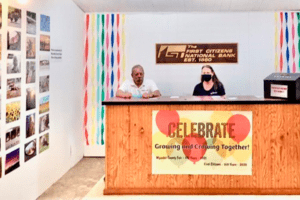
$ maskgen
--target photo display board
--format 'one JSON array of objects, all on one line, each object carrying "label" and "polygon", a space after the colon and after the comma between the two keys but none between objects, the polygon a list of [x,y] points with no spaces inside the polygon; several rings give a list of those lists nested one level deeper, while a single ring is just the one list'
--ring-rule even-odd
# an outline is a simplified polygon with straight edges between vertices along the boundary
[{"label": "photo display board", "polygon": [[[50,35],[50,16],[15,7],[8,4],[3,10],[3,6],[0,2],[0,129],[0,178],[7,175],[36,157],[49,148],[50,116],[49,110],[50,82],[50,46],[51,42]],[[6,20],[5,26],[1,26]],[[4,113],[1,108],[4,108]]]}]

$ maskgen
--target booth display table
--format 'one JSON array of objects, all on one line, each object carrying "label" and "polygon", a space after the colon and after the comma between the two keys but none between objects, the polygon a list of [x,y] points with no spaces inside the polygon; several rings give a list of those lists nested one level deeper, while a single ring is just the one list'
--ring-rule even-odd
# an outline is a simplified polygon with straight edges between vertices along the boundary
[{"label": "booth display table", "polygon": [[[238,96],[225,99],[205,97],[163,97],[152,99],[129,99],[113,98],[102,103],[106,106],[106,178],[104,194],[300,194],[300,102],[259,98],[252,96]],[[252,175],[226,175],[152,174],[152,110],[175,110],[228,111],[252,111]]]}]

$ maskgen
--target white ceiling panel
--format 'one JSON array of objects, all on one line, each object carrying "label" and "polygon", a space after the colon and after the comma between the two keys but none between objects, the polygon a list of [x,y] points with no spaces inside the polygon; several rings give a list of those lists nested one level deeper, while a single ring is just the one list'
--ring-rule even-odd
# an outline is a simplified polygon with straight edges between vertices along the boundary
[{"label": "white ceiling panel", "polygon": [[242,12],[247,11],[300,11],[300,0],[72,0],[85,12],[234,12],[238,11]]}]

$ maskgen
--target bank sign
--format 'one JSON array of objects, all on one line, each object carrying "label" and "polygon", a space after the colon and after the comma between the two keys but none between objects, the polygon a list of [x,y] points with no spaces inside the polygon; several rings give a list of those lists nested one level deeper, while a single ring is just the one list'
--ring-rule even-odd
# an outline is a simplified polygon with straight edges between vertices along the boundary
[{"label": "bank sign", "polygon": [[211,43],[207,44],[156,44],[156,64],[184,64],[215,63],[238,63],[238,47],[237,43]]},{"label": "bank sign", "polygon": [[177,111],[157,110],[152,112],[152,174],[213,174],[226,175],[252,175],[252,111]]}]

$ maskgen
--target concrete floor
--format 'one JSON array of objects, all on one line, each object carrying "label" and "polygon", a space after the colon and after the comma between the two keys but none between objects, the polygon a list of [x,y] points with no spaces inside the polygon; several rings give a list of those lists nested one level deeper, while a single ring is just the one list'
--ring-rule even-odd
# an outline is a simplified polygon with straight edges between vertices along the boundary
[{"label": "concrete floor", "polygon": [[67,199],[78,200],[83,198],[93,187],[101,178],[105,173],[105,158],[84,158],[79,162],[72,168],[61,178],[42,194],[37,200],[54,200],[61,199],[65,200]]},{"label": "concrete floor", "polygon": [[[105,158],[84,158],[79,162],[72,168],[60,179],[55,183],[38,198],[38,200],[93,200],[97,199],[106,200],[114,200],[118,199],[131,200],[139,200],[143,199],[148,200],[172,200],[176,199],[181,200],[193,200],[200,199],[204,198],[208,200],[238,200],[242,198],[246,200],[264,200],[269,199],[276,200],[280,200],[284,199],[293,200],[299,199],[299,196],[295,195],[285,196],[274,196],[268,195],[264,196],[248,195],[238,196],[240,195],[211,195],[207,196],[203,195],[192,195],[186,196],[180,195],[176,196],[170,195],[146,195],[148,196],[138,195],[134,196],[130,195],[111,195],[103,196],[102,192],[104,187],[104,182],[101,178],[105,173]],[[87,195],[89,197],[84,197]]]}]

